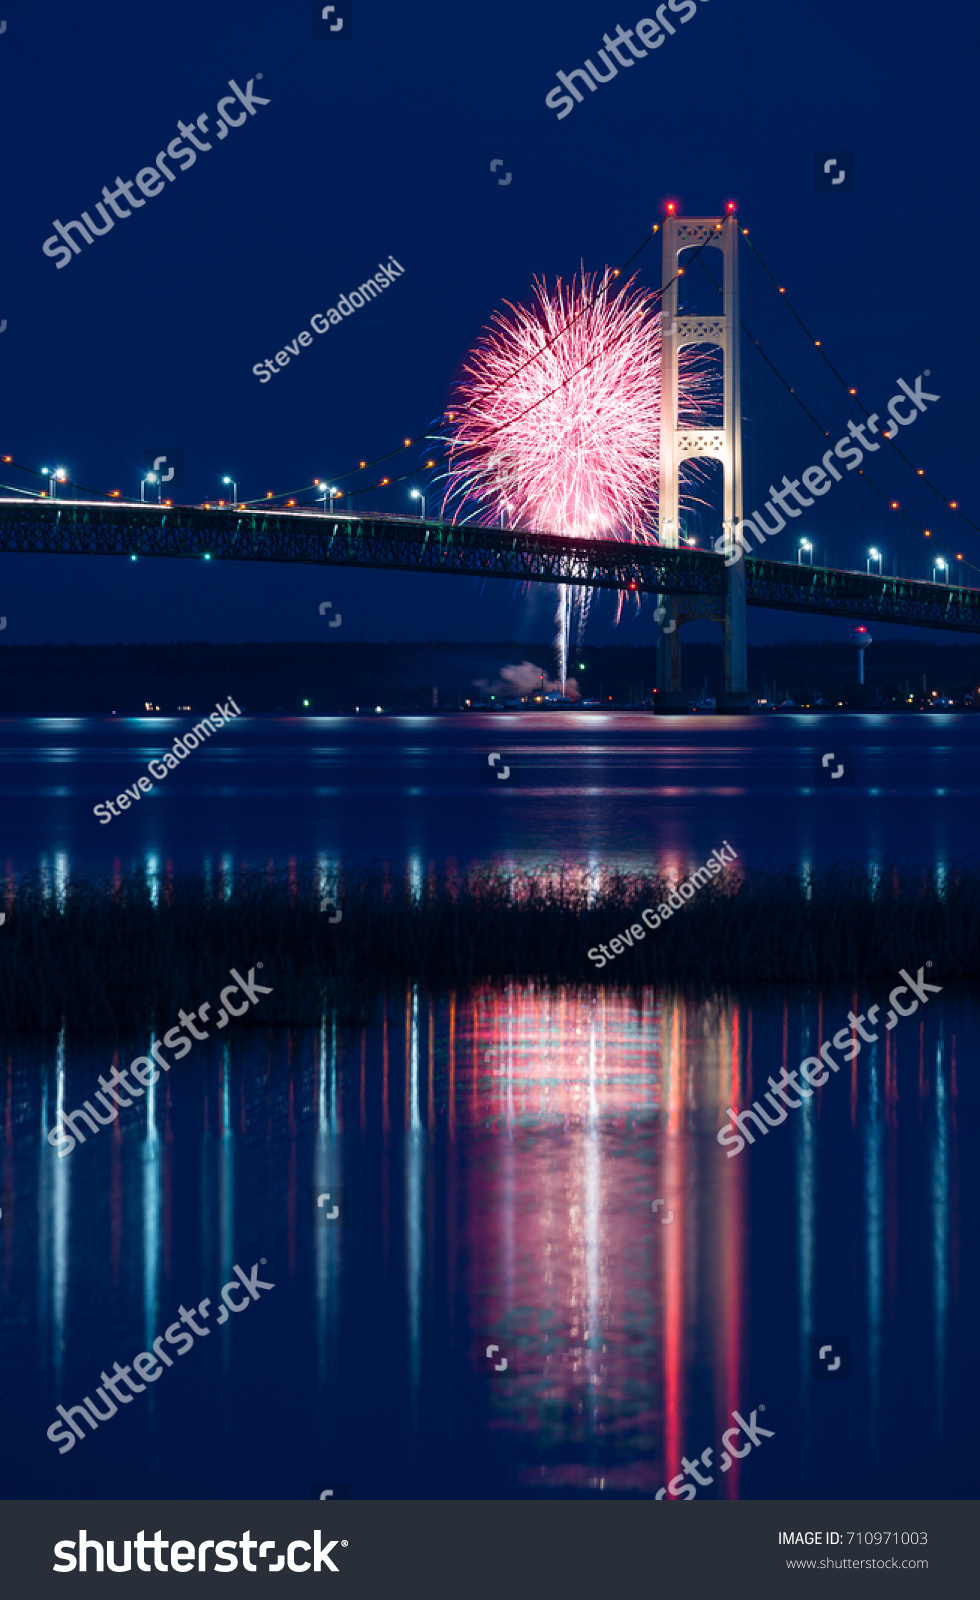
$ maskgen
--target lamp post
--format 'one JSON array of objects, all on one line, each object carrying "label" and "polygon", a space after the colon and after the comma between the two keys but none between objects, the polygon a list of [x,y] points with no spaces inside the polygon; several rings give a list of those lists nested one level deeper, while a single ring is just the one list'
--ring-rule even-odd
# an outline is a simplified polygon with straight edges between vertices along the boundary
[{"label": "lamp post", "polygon": [[882,576],[882,553],[874,547],[870,547],[866,563],[866,573],[870,576],[870,566],[872,561],[878,561],[878,575]]},{"label": "lamp post", "polygon": [[151,471],[146,474],[145,478],[141,478],[141,503],[145,503],[145,484],[148,482],[153,482],[157,481],[157,474]]},{"label": "lamp post", "polygon": [[[941,556],[936,558],[933,568],[933,572],[932,581],[948,582],[948,562]],[[938,581],[936,577],[937,570],[944,575]]]},{"label": "lamp post", "polygon": [[50,469],[46,467],[42,467],[41,471],[43,475],[47,477],[49,482],[49,490],[50,498],[56,498],[56,485],[58,481],[64,482],[66,479],[66,474],[65,470],[60,468]]},{"label": "lamp post", "polygon": [[803,564],[803,558],[804,552],[809,552],[809,563],[812,567],[812,543],[806,539],[801,539],[798,551],[798,564]]},{"label": "lamp post", "polygon": [[231,484],[233,489],[233,508],[237,501],[237,484],[233,478],[229,476],[224,476],[221,481],[225,484]]},{"label": "lamp post", "polygon": [[410,491],[411,497],[419,499],[420,503],[420,515],[423,520],[425,517],[425,502],[424,491],[413,487]]}]

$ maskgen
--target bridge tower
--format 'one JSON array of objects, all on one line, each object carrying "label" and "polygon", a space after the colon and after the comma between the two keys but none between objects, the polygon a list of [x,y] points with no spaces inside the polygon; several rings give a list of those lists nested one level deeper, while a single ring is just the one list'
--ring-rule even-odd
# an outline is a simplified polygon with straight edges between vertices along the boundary
[{"label": "bridge tower", "polygon": [[[742,428],[740,382],[740,332],[737,216],[732,211],[723,217],[680,218],[670,213],[663,224],[663,283],[667,285],[662,298],[662,374],[659,511],[659,543],[676,549],[680,541],[679,502],[679,472],[682,461],[701,457],[722,461],[723,474],[723,529],[728,532],[742,520]],[[685,703],[681,691],[680,627],[689,620],[718,620],[724,628],[724,689],[717,699],[717,711],[735,713],[748,709],[744,561],[727,568],[723,612],[718,598],[659,596],[658,684],[657,711],[666,713],[683,711]],[[715,344],[723,350],[723,426],[719,429],[678,425],[678,356],[683,345]],[[723,311],[721,315],[677,317],[677,273],[680,252],[706,243],[723,253]]]}]

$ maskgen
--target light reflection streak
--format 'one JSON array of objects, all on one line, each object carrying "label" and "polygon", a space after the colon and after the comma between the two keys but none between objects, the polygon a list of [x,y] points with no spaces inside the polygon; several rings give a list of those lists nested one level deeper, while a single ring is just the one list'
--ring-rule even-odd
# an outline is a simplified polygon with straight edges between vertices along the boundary
[{"label": "light reflection streak", "polygon": [[[813,1304],[816,1245],[815,1226],[815,1131],[813,1117],[814,1094],[809,1100],[800,1094],[802,1104],[795,1115],[799,1118],[795,1147],[798,1248],[799,1333],[798,1364],[800,1379],[800,1401],[804,1432],[804,1447],[808,1449],[810,1430],[810,1402],[809,1343],[813,1330]],[[812,1044],[808,1008],[800,1004],[800,1060],[815,1053],[819,1046],[819,1018],[817,1043]],[[783,1066],[789,1068],[789,1061],[784,1061]]]},{"label": "light reflection streak", "polygon": [[667,1230],[663,1240],[663,1285],[664,1471],[664,1481],[670,1474],[670,1464],[679,1463],[685,1447],[687,1409],[685,1388],[686,1366],[684,1358],[685,1304],[685,1280],[684,1269],[687,1241],[694,1236],[690,1218],[677,1216],[671,1199],[679,1193],[683,1167],[681,1059],[680,1005],[668,1008],[667,1025],[663,1029],[664,1053],[661,1064],[665,1134],[662,1144],[664,1195],[668,1207],[675,1211],[675,1223],[659,1225]]},{"label": "light reflection streak", "polygon": [[405,1175],[406,1297],[410,1401],[413,1425],[418,1426],[421,1352],[421,1320],[422,1306],[424,1167],[425,1150],[419,1105],[419,989],[416,983],[411,989],[406,1009],[406,1018],[408,1027],[406,1088],[408,1100],[404,1145]]},{"label": "light reflection streak", "polygon": [[[739,1403],[742,1388],[743,1290],[745,1271],[745,1214],[747,1206],[747,1173],[732,1170],[727,1160],[717,1193],[725,1220],[718,1251],[720,1265],[715,1345],[720,1382],[716,1382],[716,1415],[728,1419]],[[740,1058],[740,1015],[737,1005],[732,1012],[732,1041],[729,1073],[723,1061],[719,1077],[731,1076],[730,1091],[725,1103],[739,1104]],[[720,1494],[729,1499],[738,1499],[741,1462],[735,1458],[727,1474],[722,1477]],[[750,1010],[746,1027],[745,1076],[750,1077],[751,1063],[752,1016]]]},{"label": "light reflection streak", "polygon": [[877,1045],[871,1044],[868,1076],[868,1097],[865,1142],[865,1202],[866,1238],[868,1379],[869,1393],[869,1436],[872,1461],[877,1461],[879,1452],[879,1425],[881,1374],[882,1303],[884,1257],[884,1205],[883,1160],[884,1124]]},{"label": "light reflection streak", "polygon": [[[218,1071],[219,1134],[217,1151],[218,1171],[219,1245],[223,1283],[231,1278],[236,1249],[235,1236],[235,1182],[236,1152],[231,1110],[231,1056],[230,1041],[226,1038],[221,1041]],[[232,1341],[227,1339],[222,1341],[222,1369],[226,1374],[230,1366]],[[204,1250],[203,1259],[209,1259],[208,1241],[201,1240]]]},{"label": "light reflection streak", "polygon": [[56,1125],[65,1107],[66,1037],[63,1027],[58,1036],[54,1069],[53,1115],[48,1115],[49,1073],[42,1077],[40,1170],[39,1174],[37,1234],[41,1259],[39,1275],[39,1318],[41,1326],[50,1326],[52,1366],[56,1384],[60,1381],[65,1351],[68,1278],[70,1179],[67,1160],[60,1159],[47,1142],[47,1133]]},{"label": "light reflection streak", "polygon": [[[152,1349],[152,1339],[158,1332],[159,1294],[163,1200],[162,1146],[157,1125],[157,1101],[161,1091],[159,1078],[146,1087],[145,1133],[142,1148],[143,1184],[142,1205],[143,1215],[143,1300],[145,1348]],[[113,1136],[122,1135],[118,1121],[113,1126]],[[157,1037],[151,1034],[151,1047]]]},{"label": "light reflection streak", "polygon": [[945,1418],[946,1328],[948,1301],[949,1264],[948,1253],[949,1215],[947,1096],[944,1060],[944,1030],[940,1020],[940,1029],[935,1048],[935,1114],[936,1124],[931,1176],[933,1245],[933,1308],[934,1332],[935,1432],[942,1448]]},{"label": "light reflection streak", "polygon": [[159,906],[160,894],[160,883],[159,858],[154,854],[148,854],[145,863],[145,876],[151,902],[154,907]]},{"label": "light reflection streak", "polygon": [[[42,1145],[37,1206],[18,1212],[22,1232],[37,1218],[39,1352],[57,1378],[102,1262],[108,1273],[128,1201],[141,1223],[140,1247],[123,1226],[121,1260],[133,1263],[139,1333],[148,1348],[165,1306],[163,1250],[174,1216],[165,1096],[199,1094],[205,1137],[200,1170],[200,1244],[209,1292],[229,1278],[257,1192],[238,1140],[265,1138],[274,1195],[284,1196],[299,1254],[312,1246],[313,1315],[321,1398],[340,1381],[341,1335],[357,1331],[341,1295],[345,1248],[365,1242],[339,1229],[294,1227],[298,1173],[328,1187],[363,1180],[357,1204],[371,1210],[379,1279],[397,1307],[387,1337],[414,1428],[429,1414],[434,1327],[455,1318],[454,1349],[492,1338],[516,1351],[518,1374],[488,1394],[489,1428],[509,1437],[516,1480],[536,1488],[654,1492],[680,1470],[680,1457],[719,1439],[725,1416],[760,1397],[745,1392],[751,1327],[747,1243],[750,1178],[763,1186],[757,1225],[767,1227],[765,1170],[755,1151],[729,1161],[714,1143],[727,1106],[751,1099],[753,1029],[757,1057],[794,1065],[817,1044],[827,1012],[815,991],[795,1011],[649,989],[636,992],[512,983],[438,997],[410,985],[389,1008],[396,1025],[378,1019],[349,1041],[330,1012],[301,1049],[240,1036],[148,1088],[145,1131],[134,1112],[66,1161],[42,1141],[60,1107],[80,1105],[85,1087],[64,1038],[36,1080]],[[932,1330],[936,1435],[943,1445],[948,1351],[957,1269],[950,1167],[955,1158],[952,1079],[940,1012],[862,1055],[856,1085],[861,1115],[852,1135],[844,1074],[792,1115],[777,1185],[791,1179],[795,1215],[786,1234],[785,1279],[796,1286],[801,1418],[793,1459],[809,1468],[809,1337],[820,1326],[817,1292],[841,1247],[822,1217],[844,1154],[858,1183],[857,1241],[864,1267],[854,1325],[865,1324],[869,1388],[859,1418],[882,1462],[889,1416],[883,1409],[885,1248],[903,1262],[903,1283],[920,1270],[905,1251],[910,1217],[926,1216],[931,1248],[922,1255],[920,1300]],[[934,1130],[913,1092],[922,1027],[934,1066]],[[108,1238],[70,1215],[69,1198],[88,1217],[91,1193],[112,1191]],[[736,1462],[711,1494],[739,1498]],[[650,1209],[658,1196],[675,1215],[669,1225]],[[797,1377],[789,1341],[786,1384],[795,1393]],[[224,1331],[222,1364],[227,1372],[232,1338]],[[196,1153],[183,1166],[186,1192]]]},{"label": "light reflection streak", "polygon": [[[315,1191],[329,1192],[344,1186],[344,1157],[339,1110],[339,1053],[336,1015],[325,1013],[321,1018],[317,1041],[315,1095],[316,1117],[316,1138],[313,1179]],[[336,1378],[338,1369],[343,1229],[323,1223],[314,1226],[317,1366],[320,1385]]]},{"label": "light reflection streak", "polygon": [[55,903],[59,911],[64,912],[66,905],[69,877],[69,869],[67,852],[55,852],[54,859],[54,895]]},{"label": "light reflection streak", "polygon": [[339,860],[336,856],[320,853],[317,857],[317,889],[320,911],[325,912],[331,905],[336,908],[339,904],[338,896],[339,880]]}]

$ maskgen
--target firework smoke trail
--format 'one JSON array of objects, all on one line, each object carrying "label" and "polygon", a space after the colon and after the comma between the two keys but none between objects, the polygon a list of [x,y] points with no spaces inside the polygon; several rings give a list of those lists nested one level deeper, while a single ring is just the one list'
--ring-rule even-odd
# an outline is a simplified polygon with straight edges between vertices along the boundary
[{"label": "firework smoke trail", "polygon": [[[582,537],[610,537],[643,542],[655,542],[659,481],[661,338],[657,296],[628,283],[616,292],[583,270],[579,278],[550,292],[544,280],[535,280],[531,306],[507,305],[510,315],[497,311],[464,363],[465,376],[456,387],[449,418],[443,511],[452,506],[454,519],[513,526]],[[712,378],[703,358],[688,348],[681,351],[679,409],[689,418],[711,394]],[[591,591],[560,589],[558,610],[560,678],[564,688],[571,614],[577,608],[579,632],[584,625]]]}]

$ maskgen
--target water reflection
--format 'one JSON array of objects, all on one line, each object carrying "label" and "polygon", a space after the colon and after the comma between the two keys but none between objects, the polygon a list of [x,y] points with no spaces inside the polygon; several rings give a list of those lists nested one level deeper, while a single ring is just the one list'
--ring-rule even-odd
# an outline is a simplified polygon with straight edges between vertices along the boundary
[{"label": "water reflection", "polygon": [[[6,848],[18,871],[35,870],[43,853],[49,878],[55,849],[77,870],[102,866],[118,850],[129,866],[151,854],[195,869],[220,846],[222,866],[296,852],[304,862],[324,853],[350,865],[385,858],[409,870],[413,889],[421,894],[426,863],[448,857],[530,867],[593,855],[634,870],[658,865],[672,852],[684,875],[728,836],[741,862],[828,865],[845,853],[858,862],[952,860],[970,838],[980,784],[980,753],[968,717],[942,724],[930,716],[901,715],[841,720],[819,717],[666,720],[650,716],[555,713],[505,717],[470,715],[421,718],[332,719],[330,744],[323,743],[323,718],[249,718],[194,754],[181,770],[103,825],[92,808],[126,789],[173,735],[168,719],[0,719],[0,733],[18,777],[7,819]],[[848,728],[858,740],[851,751],[848,784],[838,791],[813,782],[815,756]],[[503,742],[518,763],[519,782],[490,787],[484,751]]]},{"label": "water reflection", "polygon": [[[8,1055],[11,1090],[5,1136],[5,1356],[30,1374],[30,1399],[13,1394],[7,1435],[25,1493],[71,1494],[77,1462],[46,1447],[37,1421],[84,1394],[111,1353],[148,1347],[169,1320],[261,1255],[270,1257],[290,1315],[223,1329],[200,1403],[207,1411],[274,1370],[311,1424],[364,1497],[412,1497],[423,1474],[431,1493],[654,1493],[728,1426],[729,1413],[765,1403],[777,1437],[699,1494],[741,1496],[832,1494],[856,1468],[828,1451],[808,1365],[811,1336],[851,1331],[853,1365],[867,1373],[849,1392],[852,1426],[866,1437],[856,1493],[891,1493],[899,1440],[907,1493],[936,1492],[965,1468],[947,1424],[949,1385],[964,1381],[959,1330],[977,1295],[959,1275],[958,1216],[950,1201],[957,1161],[956,1034],[976,1042],[980,1011],[948,999],[905,1033],[890,1034],[751,1151],[729,1160],[714,1137],[729,1105],[749,1102],[756,1082],[804,1057],[852,996],[811,991],[788,998],[643,991],[635,995],[517,983],[433,996],[416,984],[390,996],[363,1030],[344,1033],[331,1015],[316,1030],[241,1033],[204,1045],[114,1123],[63,1160],[43,1140],[61,1107],[78,1104],[112,1052],[57,1040],[50,1050],[17,1042]],[[194,1467],[166,1400],[155,1392],[99,1439],[105,1494],[196,1493]],[[309,1452],[311,1479],[324,1462],[288,1428],[270,1454],[247,1440],[209,1465],[214,1494],[294,1495],[282,1458]],[[927,1318],[916,1369],[935,1395],[928,1417],[901,1416],[895,1376],[918,1318]],[[310,1193],[339,1190],[346,1197],[343,1226],[316,1225]],[[385,1450],[364,1450],[359,1409],[369,1403],[385,1413]],[[495,1380],[483,1354],[488,1341],[511,1353],[513,1371]],[[463,1438],[449,1471],[440,1452],[448,1415]],[[145,1047],[139,1039],[114,1052],[120,1066]],[[841,1272],[853,1236],[857,1270]]]}]

